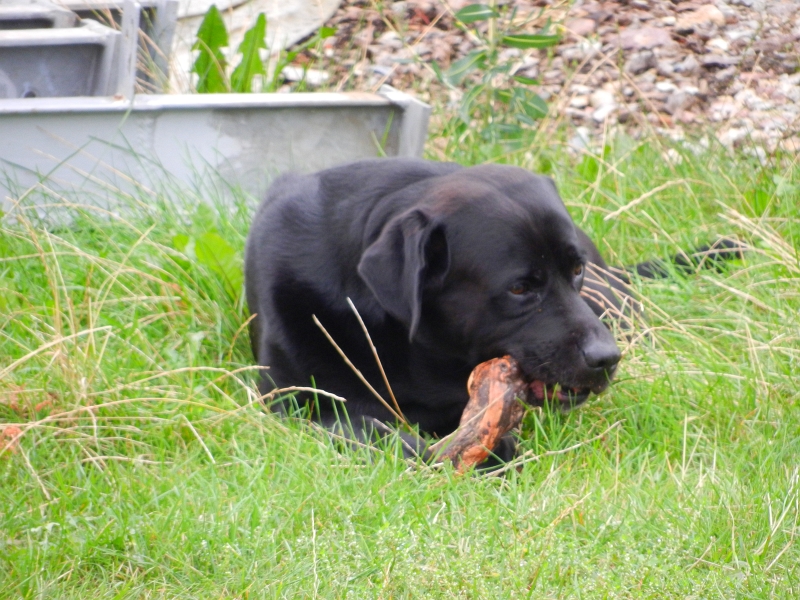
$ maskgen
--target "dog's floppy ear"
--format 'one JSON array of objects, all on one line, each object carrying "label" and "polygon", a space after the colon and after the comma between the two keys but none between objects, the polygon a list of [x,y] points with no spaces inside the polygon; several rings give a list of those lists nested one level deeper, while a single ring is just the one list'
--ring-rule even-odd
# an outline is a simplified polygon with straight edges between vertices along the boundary
[{"label": "dog's floppy ear", "polygon": [[421,314],[423,289],[426,284],[441,283],[449,267],[449,254],[443,224],[419,209],[413,209],[396,217],[387,223],[380,235],[365,251],[358,266],[358,272],[384,309],[409,327],[409,341],[413,339],[418,328]]}]

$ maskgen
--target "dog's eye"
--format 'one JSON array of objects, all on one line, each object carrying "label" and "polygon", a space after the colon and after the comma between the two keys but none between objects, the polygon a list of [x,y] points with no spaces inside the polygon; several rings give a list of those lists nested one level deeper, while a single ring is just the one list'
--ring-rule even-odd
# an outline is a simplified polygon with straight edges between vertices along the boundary
[{"label": "dog's eye", "polygon": [[530,282],[522,280],[512,283],[509,288],[509,292],[514,295],[518,296],[527,294],[532,291],[532,286]]},{"label": "dog's eye", "polygon": [[584,265],[579,263],[579,264],[575,265],[573,268],[572,272],[574,277],[580,277],[583,273],[584,269]]}]

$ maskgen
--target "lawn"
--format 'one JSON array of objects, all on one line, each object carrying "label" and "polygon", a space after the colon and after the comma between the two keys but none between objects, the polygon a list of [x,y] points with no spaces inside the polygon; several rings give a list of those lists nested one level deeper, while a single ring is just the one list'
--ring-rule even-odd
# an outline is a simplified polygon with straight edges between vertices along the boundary
[{"label": "lawn", "polygon": [[[762,163],[746,154],[659,139],[614,138],[599,153],[570,153],[557,135],[545,145],[538,138],[511,150],[441,138],[429,144],[431,157],[469,163],[490,160],[520,165],[553,176],[577,223],[587,230],[611,263],[624,265],[689,249],[722,235],[737,235],[753,249],[723,270],[635,283],[645,309],[611,389],[570,414],[530,410],[521,435],[525,465],[502,476],[456,474],[448,467],[409,466],[394,450],[339,452],[310,425],[265,414],[254,391],[240,264],[253,201],[232,190],[142,189],[138,196],[116,195],[124,208],[114,215],[76,204],[77,199],[35,190],[0,221],[0,564],[2,598],[403,598],[791,598],[800,595],[800,321],[800,172],[793,157],[779,156]],[[60,204],[60,224],[39,221],[33,203]]]}]

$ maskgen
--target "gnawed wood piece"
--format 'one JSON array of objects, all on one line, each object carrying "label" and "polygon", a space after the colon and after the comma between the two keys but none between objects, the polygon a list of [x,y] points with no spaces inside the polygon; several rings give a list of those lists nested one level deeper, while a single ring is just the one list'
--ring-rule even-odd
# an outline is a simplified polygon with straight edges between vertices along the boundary
[{"label": "gnawed wood piece", "polygon": [[504,435],[520,424],[525,411],[522,401],[526,393],[526,385],[518,365],[511,357],[507,356],[480,363],[472,372],[467,385],[470,397],[461,417],[459,428],[452,434],[452,438],[444,449],[439,455],[439,459],[449,458],[457,468],[459,472],[463,472],[485,460]]}]

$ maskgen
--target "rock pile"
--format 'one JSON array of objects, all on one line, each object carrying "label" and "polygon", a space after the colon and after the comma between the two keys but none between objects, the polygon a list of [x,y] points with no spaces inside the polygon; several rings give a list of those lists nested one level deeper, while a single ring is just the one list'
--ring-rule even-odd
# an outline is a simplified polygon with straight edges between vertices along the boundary
[{"label": "rock pile", "polygon": [[[563,31],[562,43],[548,50],[503,49],[505,60],[513,60],[515,74],[539,80],[538,93],[550,103],[551,114],[567,117],[587,134],[613,125],[633,129],[650,126],[680,136],[686,126],[699,130],[711,126],[722,143],[731,146],[743,144],[762,154],[780,149],[800,152],[800,0],[632,0],[578,1],[568,4],[539,0],[506,0],[514,15],[514,29],[536,34],[549,20]],[[326,40],[323,68],[332,74],[334,85],[364,87],[386,82],[398,87],[428,89],[434,94],[445,91],[436,85],[433,62],[444,68],[473,50],[479,43],[469,32],[457,26],[452,15],[466,4],[465,0],[400,0],[379,5],[369,0],[346,0],[328,24],[338,30],[335,36]]]}]

